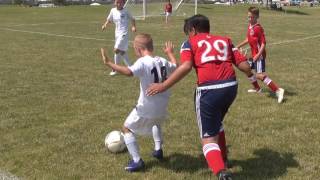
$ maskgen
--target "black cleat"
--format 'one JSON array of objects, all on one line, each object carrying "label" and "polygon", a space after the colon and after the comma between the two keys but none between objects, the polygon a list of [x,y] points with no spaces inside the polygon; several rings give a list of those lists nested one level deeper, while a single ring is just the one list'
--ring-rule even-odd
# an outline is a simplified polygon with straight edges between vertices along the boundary
[{"label": "black cleat", "polygon": [[152,156],[158,159],[158,160],[162,160],[163,158],[163,150],[161,149],[159,150],[154,150],[152,154]]},{"label": "black cleat", "polygon": [[144,168],[145,165],[143,160],[141,158],[138,162],[134,162],[132,159],[125,168],[126,171],[131,172],[135,172],[140,170]]},{"label": "black cleat", "polygon": [[218,175],[218,180],[232,180],[231,174],[227,172],[224,170],[223,170],[219,172]]}]

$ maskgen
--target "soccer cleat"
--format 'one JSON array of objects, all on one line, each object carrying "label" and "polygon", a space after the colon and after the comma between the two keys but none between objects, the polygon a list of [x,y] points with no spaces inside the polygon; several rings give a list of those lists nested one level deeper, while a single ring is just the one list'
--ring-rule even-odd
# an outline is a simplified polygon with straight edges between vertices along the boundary
[{"label": "soccer cleat", "polygon": [[261,87],[260,89],[248,89],[248,93],[261,93],[262,91]]},{"label": "soccer cleat", "polygon": [[116,75],[118,73],[115,71],[111,71],[109,75],[112,76]]},{"label": "soccer cleat", "polygon": [[278,99],[278,103],[282,103],[284,96],[284,92],[286,91],[282,88],[280,88],[276,91],[276,95]]},{"label": "soccer cleat", "polygon": [[223,170],[219,172],[218,175],[218,180],[232,180],[231,174],[227,172],[224,170]]},{"label": "soccer cleat", "polygon": [[137,162],[132,161],[134,160],[129,161],[128,165],[125,167],[125,170],[129,172],[133,172],[141,170],[145,165],[143,160],[141,159]]},{"label": "soccer cleat", "polygon": [[251,69],[254,69],[254,63],[252,58],[249,58],[247,61]]},{"label": "soccer cleat", "polygon": [[152,154],[152,156],[158,159],[158,160],[162,160],[163,158],[163,150],[161,149],[159,150],[154,150]]}]

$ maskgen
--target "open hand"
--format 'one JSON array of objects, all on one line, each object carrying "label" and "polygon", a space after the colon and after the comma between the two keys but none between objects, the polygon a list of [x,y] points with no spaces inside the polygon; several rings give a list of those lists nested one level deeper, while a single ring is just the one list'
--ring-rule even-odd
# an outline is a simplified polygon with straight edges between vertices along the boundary
[{"label": "open hand", "polygon": [[147,97],[148,96],[152,96],[162,92],[166,89],[165,88],[162,83],[152,83],[148,88],[146,92]]},{"label": "open hand", "polygon": [[164,53],[169,54],[173,54],[174,45],[173,44],[171,41],[167,41],[165,44],[165,47],[163,49]]}]

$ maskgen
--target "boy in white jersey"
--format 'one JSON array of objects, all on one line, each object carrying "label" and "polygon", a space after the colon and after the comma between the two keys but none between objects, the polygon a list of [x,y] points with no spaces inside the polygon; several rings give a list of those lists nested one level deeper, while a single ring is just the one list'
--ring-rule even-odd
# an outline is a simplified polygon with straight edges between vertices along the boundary
[{"label": "boy in white jersey", "polygon": [[[121,57],[124,59],[124,63],[128,66],[130,66],[130,62],[128,56],[126,52],[128,49],[129,34],[128,33],[129,21],[131,21],[132,26],[131,30],[133,31],[131,32],[136,32],[135,20],[129,12],[124,7],[124,0],[115,0],[115,8],[112,8],[105,22],[102,26],[102,30],[105,30],[107,26],[112,21],[115,25],[115,33],[114,58],[115,64],[119,64]],[[110,73],[112,76],[116,74],[116,70],[112,70]]]},{"label": "boy in white jersey", "polygon": [[[101,48],[101,53],[104,64],[122,74],[129,76],[137,76],[140,80],[140,94],[137,105],[131,112],[125,121],[123,126],[124,138],[128,151],[133,158],[125,168],[129,172],[137,171],[144,167],[144,163],[140,156],[138,146],[135,135],[153,135],[155,146],[152,156],[160,160],[163,158],[162,144],[161,125],[167,116],[167,106],[170,94],[167,90],[155,96],[146,96],[146,90],[150,84],[157,82],[163,82],[173,72],[176,67],[176,62],[174,57],[170,63],[165,58],[159,57],[153,55],[153,40],[149,34],[139,34],[135,37],[133,46],[134,46],[135,53],[139,58],[133,65],[128,67],[115,64],[106,56],[103,48]],[[163,52],[167,53],[168,47],[172,47],[172,42],[167,42]]]}]

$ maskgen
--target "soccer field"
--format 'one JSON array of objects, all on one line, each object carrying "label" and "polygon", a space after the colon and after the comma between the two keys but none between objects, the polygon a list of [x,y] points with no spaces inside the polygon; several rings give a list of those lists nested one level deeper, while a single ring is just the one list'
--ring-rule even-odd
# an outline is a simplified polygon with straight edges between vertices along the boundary
[{"label": "soccer field", "polygon": [[[52,8],[27,8],[15,6],[0,6],[0,169],[0,179],[17,176],[23,179],[173,179],[215,179],[203,158],[193,105],[193,93],[196,79],[194,71],[171,89],[172,93],[169,106],[170,118],[163,127],[165,161],[159,162],[150,157],[153,147],[152,139],[147,137],[138,137],[141,154],[147,166],[142,172],[128,173],[123,170],[129,159],[128,153],[114,154],[108,153],[104,147],[104,138],[108,132],[120,129],[125,118],[135,105],[139,94],[139,83],[138,79],[121,76],[110,77],[100,58],[99,47],[106,47],[111,56],[114,43],[114,26],[109,26],[106,32],[101,32],[101,26],[111,6],[90,7],[86,6],[72,6]],[[294,180],[307,179],[318,179],[320,175],[320,98],[319,94],[320,60],[320,8],[297,8],[293,7],[284,12],[264,10],[260,12],[260,21],[265,30],[267,41],[267,71],[271,78],[286,90],[284,104],[278,104],[273,94],[263,85],[264,90],[263,94],[248,94],[247,90],[251,85],[244,74],[237,72],[239,83],[238,95],[225,119],[225,130],[234,179],[254,180],[269,179]],[[247,6],[235,6],[229,7],[209,5],[199,5],[198,12],[210,17],[213,34],[228,35],[236,45],[245,38],[247,27]],[[163,17],[148,18],[144,21],[137,21],[137,31],[150,33],[153,37],[156,48],[155,53],[163,57],[162,46],[165,41],[172,40],[176,46],[175,54],[178,54],[180,45],[185,38],[182,29],[184,16],[172,18],[171,24],[165,26]],[[131,48],[128,55],[132,61],[136,58]],[[193,6],[183,6],[192,12]]]}]

